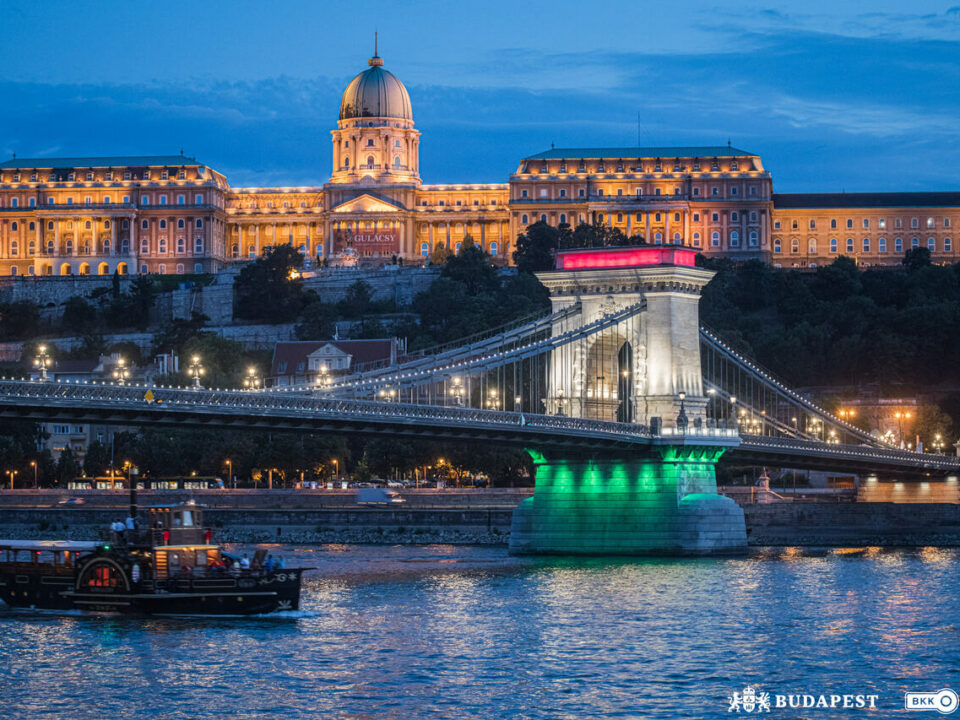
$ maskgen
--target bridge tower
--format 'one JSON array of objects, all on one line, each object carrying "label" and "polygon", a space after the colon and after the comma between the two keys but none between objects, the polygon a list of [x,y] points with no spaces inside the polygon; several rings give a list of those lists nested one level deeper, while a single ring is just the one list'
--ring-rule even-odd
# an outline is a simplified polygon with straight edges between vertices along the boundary
[{"label": "bridge tower", "polygon": [[698,303],[701,291],[714,273],[694,266],[695,251],[683,247],[659,246],[559,251],[556,270],[537,275],[550,292],[554,313],[580,303],[580,312],[563,314],[553,329],[554,337],[626,308],[644,304],[645,309],[592,336],[588,342],[561,346],[551,353],[545,411],[550,414],[639,425],[636,431],[651,434],[646,452],[636,449],[599,453],[528,450],[535,463],[535,494],[522,502],[514,512],[510,548],[515,554],[709,554],[741,551],[747,546],[743,512],[732,500],[717,494],[715,464],[725,450],[740,443],[735,431],[707,427],[701,370]]}]

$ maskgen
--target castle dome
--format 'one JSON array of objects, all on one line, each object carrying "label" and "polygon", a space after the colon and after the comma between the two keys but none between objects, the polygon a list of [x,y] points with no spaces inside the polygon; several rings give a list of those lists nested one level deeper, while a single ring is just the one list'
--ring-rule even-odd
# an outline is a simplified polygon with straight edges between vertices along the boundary
[{"label": "castle dome", "polygon": [[370,68],[357,75],[348,85],[342,96],[339,119],[344,120],[369,117],[381,117],[413,121],[410,98],[405,87],[393,74],[383,68],[383,60],[375,54],[369,61]]}]

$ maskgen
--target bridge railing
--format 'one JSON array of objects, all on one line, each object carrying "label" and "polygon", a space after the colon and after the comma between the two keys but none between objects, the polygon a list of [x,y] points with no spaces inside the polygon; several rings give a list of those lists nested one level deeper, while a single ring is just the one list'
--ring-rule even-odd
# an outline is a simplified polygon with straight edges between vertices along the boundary
[{"label": "bridge railing", "polygon": [[826,455],[836,457],[847,457],[859,459],[874,459],[880,462],[913,465],[921,464],[927,466],[945,469],[960,469],[960,457],[909,451],[892,448],[880,448],[861,445],[826,442],[819,440],[802,440],[794,438],[776,437],[767,435],[741,434],[740,450],[769,449],[786,451],[800,455]]}]

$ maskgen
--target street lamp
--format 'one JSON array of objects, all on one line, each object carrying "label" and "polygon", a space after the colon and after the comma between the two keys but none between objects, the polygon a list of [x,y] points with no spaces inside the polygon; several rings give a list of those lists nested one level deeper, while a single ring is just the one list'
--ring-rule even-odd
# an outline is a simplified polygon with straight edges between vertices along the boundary
[{"label": "street lamp", "polygon": [[232,483],[235,490],[235,481],[233,481],[232,464],[231,458],[224,461],[228,468],[228,483]]},{"label": "street lamp", "polygon": [[677,428],[680,433],[685,433],[688,425],[688,419],[685,410],[685,401],[686,395],[685,391],[681,391],[677,394],[680,401],[680,409],[676,420]]},{"label": "street lamp", "polygon": [[566,400],[564,396],[564,391],[562,387],[557,390],[557,409],[556,413],[559,417],[565,415],[564,407]]},{"label": "street lamp", "polygon": [[118,381],[119,384],[123,385],[130,376],[130,369],[126,366],[126,362],[123,357],[119,357],[115,368],[112,373],[113,378]]},{"label": "street lamp", "polygon": [[895,413],[895,417],[898,421],[898,426],[900,439],[900,443],[901,449],[904,445],[903,430],[903,419],[907,419],[909,420],[911,416],[911,412],[904,412],[898,411]]},{"label": "street lamp", "polygon": [[330,382],[329,372],[328,368],[326,364],[321,364],[319,368],[319,374],[316,378],[316,383],[321,386],[325,388]]},{"label": "street lamp", "polygon": [[204,373],[204,369],[201,363],[201,358],[195,354],[191,359],[191,363],[188,367],[188,375],[193,378],[194,386],[195,389],[201,389],[200,380],[201,377]]},{"label": "street lamp", "polygon": [[35,460],[30,461],[30,465],[34,470],[34,489],[38,489],[38,465]]},{"label": "street lamp", "polygon": [[449,389],[449,393],[454,399],[454,403],[459,406],[463,406],[464,390],[460,376],[454,376],[451,380],[452,385]]},{"label": "street lamp", "polygon": [[937,454],[943,454],[942,451],[945,446],[940,433],[937,433],[933,442],[932,445]]},{"label": "street lamp", "polygon": [[15,477],[18,473],[18,470],[7,470],[6,473],[10,479],[10,489],[13,490],[14,488],[14,481]]},{"label": "street lamp", "polygon": [[47,347],[44,343],[38,346],[38,354],[34,361],[34,366],[40,369],[41,375],[40,381],[48,381],[48,369],[52,364],[52,359],[47,351]]},{"label": "street lamp", "polygon": [[378,394],[381,401],[386,402],[394,402],[397,398],[397,391],[392,388],[382,388]]},{"label": "street lamp", "polygon": [[262,378],[257,375],[256,367],[251,366],[247,369],[247,373],[243,380],[243,386],[251,391],[259,389],[262,385]]},{"label": "street lamp", "polygon": [[500,401],[498,396],[498,392],[495,388],[491,388],[488,393],[487,405],[488,409],[498,410],[500,406]]},{"label": "street lamp", "polygon": [[516,395],[514,399],[514,412],[519,412],[522,407],[522,398],[520,395]]},{"label": "street lamp", "polygon": [[334,459],[331,460],[335,467],[335,472],[334,477],[335,481],[339,476],[339,469],[338,460],[334,458]]}]

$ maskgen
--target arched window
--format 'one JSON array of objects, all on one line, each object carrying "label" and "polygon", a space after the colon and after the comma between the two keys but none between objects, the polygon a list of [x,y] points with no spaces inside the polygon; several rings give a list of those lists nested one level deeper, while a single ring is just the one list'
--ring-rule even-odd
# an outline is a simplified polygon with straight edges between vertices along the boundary
[{"label": "arched window", "polygon": [[756,247],[758,244],[758,231],[750,231],[749,236],[749,245],[752,247]]},{"label": "arched window", "polygon": [[817,254],[817,242],[815,238],[808,238],[808,254],[813,255]]},{"label": "arched window", "polygon": [[344,163],[343,165],[346,170],[350,167],[350,161],[349,157],[345,157],[344,159]]},{"label": "arched window", "polygon": [[240,255],[240,249],[238,244],[233,244],[231,251],[231,257],[234,259],[238,259]]},{"label": "arched window", "polygon": [[31,221],[28,227],[29,231],[35,231],[36,227],[34,222]]},{"label": "arched window", "polygon": [[109,254],[111,251],[111,244],[110,240],[102,240],[101,253],[104,254]]},{"label": "arched window", "polygon": [[565,213],[561,213],[559,217],[560,217],[560,221],[559,219],[560,224],[566,224],[567,222],[567,217]]},{"label": "arched window", "polygon": [[18,223],[14,220],[11,224],[11,231],[13,232],[17,232],[18,230]]},{"label": "arched window", "polygon": [[401,158],[399,156],[395,156],[394,161],[394,168],[399,170],[402,166],[401,162]]},{"label": "arched window", "polygon": [[36,254],[36,244],[35,240],[31,239],[28,243],[28,255],[32,256]]},{"label": "arched window", "polygon": [[[17,257],[19,250],[19,243],[15,240],[10,242],[10,253],[12,257]],[[16,274],[15,272],[11,274]]]},{"label": "arched window", "polygon": [[148,229],[149,227],[149,221],[147,220],[142,220],[141,223],[141,228],[144,229]]},{"label": "arched window", "polygon": [[180,263],[179,262],[176,266],[176,273],[179,274],[184,274],[185,270],[185,268],[184,264]]},{"label": "arched window", "polygon": [[368,168],[373,168],[375,163],[374,162],[374,158],[371,154],[370,156],[367,156],[367,158],[366,163]]},{"label": "arched window", "polygon": [[69,255],[73,253],[73,246],[74,244],[72,239],[67,239],[64,244],[65,250],[65,254]]},{"label": "arched window", "polygon": [[167,238],[160,238],[158,242],[158,252],[161,254],[167,254]]},{"label": "arched window", "polygon": [[693,235],[693,245],[696,247],[700,247],[701,243],[701,234],[698,232],[694,232]]},{"label": "arched window", "polygon": [[679,232],[675,232],[673,235],[673,239],[674,243],[679,244],[681,243],[682,239],[682,234]]},{"label": "arched window", "polygon": [[159,221],[159,225],[160,229],[166,229],[167,227],[167,222],[164,218]]},{"label": "arched window", "polygon": [[177,224],[178,229],[181,229],[185,227],[185,224],[183,219],[178,219]]},{"label": "arched window", "polygon": [[711,247],[720,247],[720,233],[716,231],[711,233]]},{"label": "arched window", "polygon": [[545,214],[541,214],[540,217],[540,221],[544,223],[548,222],[547,221],[547,215]]},{"label": "arched window", "polygon": [[525,226],[528,225],[528,216],[524,213],[521,217],[521,224]]},{"label": "arched window", "polygon": [[498,251],[498,244],[495,240],[489,244],[489,255],[493,256],[497,255]]},{"label": "arched window", "polygon": [[782,250],[782,243],[780,238],[774,238],[773,243],[773,250],[774,254],[781,254]]},{"label": "arched window", "polygon": [[853,238],[848,238],[846,242],[846,252],[852,254],[854,251],[854,242]]},{"label": "arched window", "polygon": [[791,254],[795,254],[799,253],[799,243],[798,239],[793,238],[795,239],[791,239]]},{"label": "arched window", "polygon": [[185,251],[185,239],[182,237],[178,237],[176,243],[176,254],[183,254]]},{"label": "arched window", "polygon": [[195,222],[195,227],[199,229],[203,227],[203,220],[198,218]]},{"label": "arched window", "polygon": [[253,259],[257,258],[256,257],[256,250],[254,245],[250,244],[249,246],[248,244],[248,258]]},{"label": "arched window", "polygon": [[420,246],[420,254],[425,257],[429,255],[429,247],[427,242],[423,242]]},{"label": "arched window", "polygon": [[90,222],[89,220],[85,222],[85,229],[91,229],[92,227],[91,220]]},{"label": "arched window", "polygon": [[141,238],[140,245],[140,254],[144,255],[149,253],[149,240],[146,238]]},{"label": "arched window", "polygon": [[10,271],[11,276],[17,276],[18,274],[18,268],[15,264],[14,266],[11,266]]},{"label": "arched window", "polygon": [[656,243],[658,244],[662,243],[663,236],[661,232],[657,231],[654,236],[655,242]]},{"label": "arched window", "polygon": [[105,229],[109,229],[110,227],[110,222],[109,220],[105,220],[103,224],[103,225]]},{"label": "arched window", "polygon": [[730,245],[735,247],[740,245],[740,236],[738,231],[734,230],[730,232]]}]

